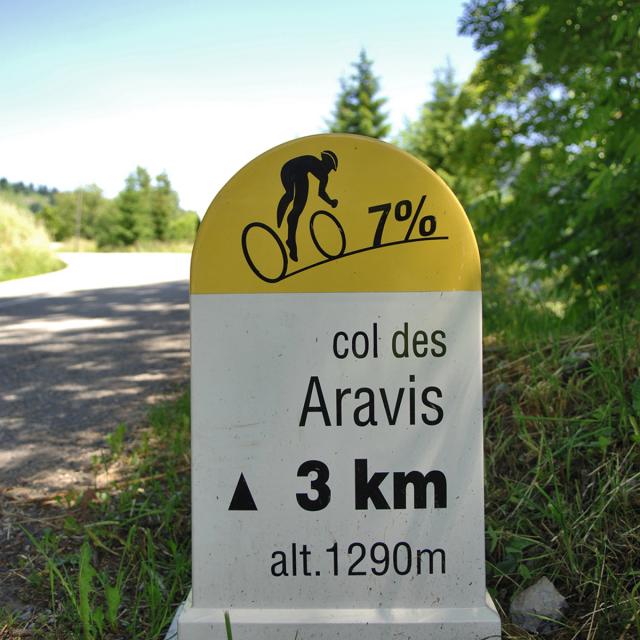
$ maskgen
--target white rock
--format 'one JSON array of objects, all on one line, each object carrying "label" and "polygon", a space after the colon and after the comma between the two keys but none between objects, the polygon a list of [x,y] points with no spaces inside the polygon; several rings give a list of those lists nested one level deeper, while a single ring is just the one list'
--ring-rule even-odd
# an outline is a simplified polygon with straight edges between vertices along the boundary
[{"label": "white rock", "polygon": [[559,627],[555,621],[562,619],[562,613],[567,607],[566,600],[545,576],[533,585],[516,595],[511,603],[510,612],[512,622],[530,632],[541,634],[551,633]]}]

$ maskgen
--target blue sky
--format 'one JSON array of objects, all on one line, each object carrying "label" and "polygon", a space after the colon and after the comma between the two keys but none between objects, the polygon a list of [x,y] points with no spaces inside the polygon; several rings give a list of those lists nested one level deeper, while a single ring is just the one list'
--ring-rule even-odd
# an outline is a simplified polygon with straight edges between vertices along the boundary
[{"label": "blue sky", "polygon": [[464,2],[408,1],[368,1],[283,2],[153,1],[0,0],[0,177],[69,189],[96,182],[111,197],[121,189],[127,174],[141,164],[154,174],[166,170],[185,207],[195,209],[201,216],[217,191],[236,171],[258,154],[288,139],[324,131],[338,92],[340,78],[347,75],[362,46],[373,60],[396,134],[429,96],[434,71],[450,59],[460,80],[468,77],[478,57],[469,38],[457,37],[457,22]]}]

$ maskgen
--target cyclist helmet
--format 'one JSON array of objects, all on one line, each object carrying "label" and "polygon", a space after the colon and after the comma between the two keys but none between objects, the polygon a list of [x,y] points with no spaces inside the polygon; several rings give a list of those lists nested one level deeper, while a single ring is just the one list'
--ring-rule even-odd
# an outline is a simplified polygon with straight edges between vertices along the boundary
[{"label": "cyclist helmet", "polygon": [[324,150],[321,154],[321,158],[326,161],[328,160],[334,170],[337,170],[338,164],[338,159],[336,155],[333,151],[329,150]]}]

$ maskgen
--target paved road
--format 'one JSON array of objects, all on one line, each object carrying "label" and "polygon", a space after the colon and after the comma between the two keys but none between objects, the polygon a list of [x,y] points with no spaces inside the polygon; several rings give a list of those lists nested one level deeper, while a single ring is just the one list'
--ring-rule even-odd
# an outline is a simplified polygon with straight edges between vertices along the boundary
[{"label": "paved road", "polygon": [[189,349],[188,282],[189,254],[61,254],[68,267],[60,272],[0,284],[0,491],[7,488],[16,497],[57,492],[77,484],[91,482],[91,460],[104,444],[104,439],[121,421],[130,425],[143,416],[149,403],[187,378]]}]

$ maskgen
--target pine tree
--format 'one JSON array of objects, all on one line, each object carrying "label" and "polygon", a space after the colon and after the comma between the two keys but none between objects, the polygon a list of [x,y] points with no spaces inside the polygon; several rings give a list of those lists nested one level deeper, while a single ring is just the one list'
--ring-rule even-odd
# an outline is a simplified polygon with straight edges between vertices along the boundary
[{"label": "pine tree", "polygon": [[156,177],[156,185],[153,189],[152,194],[152,206],[151,210],[154,226],[155,238],[161,241],[168,240],[170,222],[178,213],[178,201],[177,194],[172,190],[170,181],[166,172],[163,172]]},{"label": "pine tree", "polygon": [[136,241],[143,241],[155,239],[155,227],[152,209],[152,195],[153,191],[151,182],[151,178],[147,170],[142,167],[137,167],[135,173],[137,197],[137,205],[134,217],[134,226]]},{"label": "pine tree", "polygon": [[449,65],[443,69],[438,70],[432,86],[433,92],[432,98],[424,103],[418,119],[407,127],[401,134],[403,145],[409,152],[425,161],[427,165],[442,174],[444,178],[454,176],[457,172],[454,165],[457,158],[456,147],[463,138],[463,129],[464,111],[460,109],[458,100],[460,89],[454,79],[454,69]]},{"label": "pine tree", "polygon": [[456,83],[454,68],[448,63],[446,67],[437,70],[432,85],[432,97],[423,104],[417,120],[408,124],[400,136],[402,146],[410,153],[421,159],[444,179],[465,206],[471,206],[475,200],[494,188],[494,169],[486,158],[491,146],[497,144],[483,127],[478,126],[476,122],[468,121],[468,113],[474,102],[473,87]]},{"label": "pine tree", "polygon": [[349,78],[340,80],[340,89],[332,119],[327,122],[330,132],[339,133],[352,133],[364,135],[376,138],[383,138],[389,134],[391,126],[388,122],[388,114],[381,110],[388,99],[377,97],[380,87],[379,82],[372,72],[372,60],[368,59],[364,48],[360,53],[358,61],[352,64],[355,70]]},{"label": "pine tree", "polygon": [[139,193],[137,180],[135,174],[132,173],[126,178],[125,187],[118,195],[115,202],[115,211],[116,215],[112,221],[111,237],[108,243],[115,246],[124,245],[131,245],[138,239],[137,232],[137,218],[139,207]]}]

